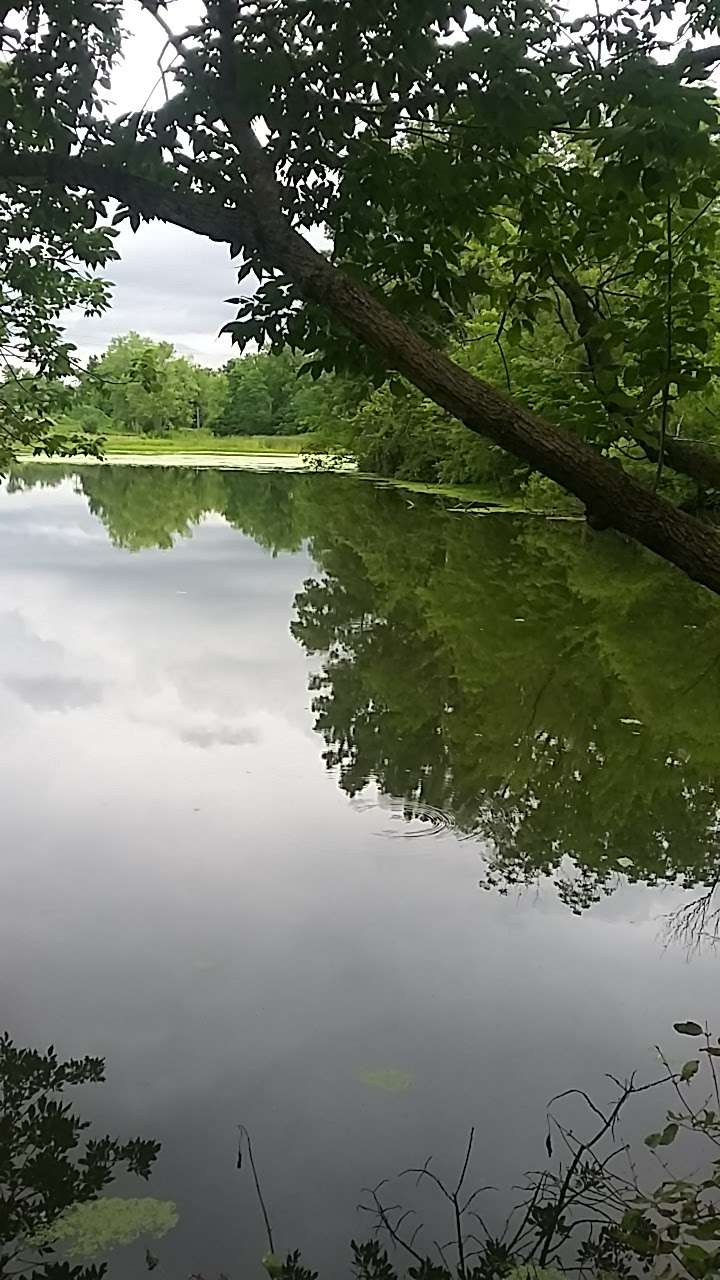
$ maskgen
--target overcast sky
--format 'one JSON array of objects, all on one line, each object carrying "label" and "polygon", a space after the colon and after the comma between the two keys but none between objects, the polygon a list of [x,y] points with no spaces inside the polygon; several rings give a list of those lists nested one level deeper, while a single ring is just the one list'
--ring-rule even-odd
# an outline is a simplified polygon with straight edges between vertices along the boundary
[{"label": "overcast sky", "polygon": [[[125,223],[116,243],[122,260],[111,264],[104,274],[115,283],[112,308],[98,319],[69,315],[66,334],[83,357],[103,350],[113,336],[133,330],[154,338],[171,340],[181,354],[194,356],[200,363],[220,365],[233,354],[228,335],[218,339],[219,328],[234,315],[234,309],[222,301],[237,291],[236,273],[226,247],[164,223],[143,224],[135,235]],[[125,46],[125,57],[114,77],[113,90],[118,112],[139,109],[158,78],[157,60],[164,39],[153,19],[130,0],[126,6],[126,25],[132,34]],[[176,0],[172,7],[173,24],[179,27],[192,20],[200,6],[192,0]]]}]

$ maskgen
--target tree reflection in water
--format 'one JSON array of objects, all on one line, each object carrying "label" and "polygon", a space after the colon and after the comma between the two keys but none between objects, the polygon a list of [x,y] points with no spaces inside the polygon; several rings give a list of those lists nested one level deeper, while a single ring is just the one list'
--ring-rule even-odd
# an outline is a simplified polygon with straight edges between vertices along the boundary
[{"label": "tree reflection in water", "polygon": [[62,482],[71,473],[115,545],[132,551],[171,545],[212,511],[274,554],[308,545],[318,570],[296,597],[292,633],[319,665],[311,681],[315,727],[324,740],[324,760],[349,798],[373,791],[398,800],[407,819],[450,826],[482,844],[486,885],[500,892],[549,879],[568,908],[579,913],[623,881],[702,888],[704,892],[666,921],[666,936],[695,947],[719,934],[720,814],[720,603],[671,569],[612,535],[596,537],[577,524],[503,515],[483,518],[450,510],[432,499],[415,498],[350,477],[123,467],[68,468],[37,465],[12,476],[10,488]]}]

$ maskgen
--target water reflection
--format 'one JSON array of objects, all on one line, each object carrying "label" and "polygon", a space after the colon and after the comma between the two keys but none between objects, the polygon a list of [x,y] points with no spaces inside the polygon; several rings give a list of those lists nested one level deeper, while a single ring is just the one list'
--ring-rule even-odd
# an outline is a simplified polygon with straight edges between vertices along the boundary
[{"label": "water reflection", "polygon": [[[314,725],[325,741],[325,760],[348,797],[394,797],[411,833],[452,829],[482,841],[487,858],[483,883],[502,892],[551,876],[561,899],[578,912],[615,888],[623,875],[635,882],[714,886],[720,874],[720,606],[710,595],[619,539],[594,539],[591,551],[579,527],[528,519],[480,518],[449,512],[429,501],[410,504],[403,495],[344,478],[102,467],[79,472],[76,482],[117,546],[129,549],[170,546],[209,513],[216,513],[274,553],[308,544],[317,570],[296,597],[292,635],[320,663],[312,678]],[[209,726],[185,729],[186,742],[240,744],[253,742],[256,728]],[[12,479],[11,488],[59,483],[68,469],[37,466]],[[51,695],[31,682],[24,691],[29,699]],[[75,686],[77,698],[94,696],[92,682]],[[72,697],[73,683],[57,685],[57,700]]]},{"label": "water reflection", "polygon": [[[235,1180],[237,1123],[251,1125],[281,1245],[294,1244],[328,1275],[346,1261],[348,1239],[368,1227],[354,1212],[362,1187],[434,1153],[450,1172],[474,1121],[492,1167],[479,1166],[479,1179],[508,1189],[543,1157],[547,1098],[576,1083],[601,1097],[605,1071],[651,1070],[652,1051],[676,1018],[713,1016],[718,960],[707,952],[687,967],[682,950],[659,946],[659,918],[688,900],[663,882],[676,876],[706,893],[715,878],[715,603],[614,540],[583,549],[576,527],[468,517],[348,477],[95,469],[77,475],[37,467],[0,498],[0,734],[3,828],[0,906],[0,1011],[15,1040],[107,1056],[110,1082],[91,1117],[102,1131],[151,1134],[164,1144],[151,1193],[178,1204],[180,1223],[163,1244],[164,1274],[240,1274],[266,1248],[255,1202]],[[579,920],[557,895],[575,875],[573,861],[600,900]],[[547,893],[479,893],[479,856],[500,888],[542,879]],[[142,1254],[115,1275],[129,1280],[143,1270]],[[508,1206],[500,1192],[491,1212],[501,1224]]]},{"label": "water reflection", "polygon": [[589,555],[576,532],[537,522],[471,521],[410,522],[397,555],[398,537],[373,519],[360,530],[349,522],[322,561],[326,574],[308,584],[298,600],[294,633],[307,649],[322,655],[322,669],[314,680],[316,723],[326,742],[328,764],[339,769],[340,785],[353,796],[375,779],[385,793],[405,796],[410,813],[427,805],[448,814],[459,828],[488,842],[487,884],[503,889],[553,875],[561,898],[578,911],[614,887],[619,872],[646,883],[679,879],[685,886],[714,879],[718,865],[718,656],[720,636],[717,604],[618,544],[600,545]]}]

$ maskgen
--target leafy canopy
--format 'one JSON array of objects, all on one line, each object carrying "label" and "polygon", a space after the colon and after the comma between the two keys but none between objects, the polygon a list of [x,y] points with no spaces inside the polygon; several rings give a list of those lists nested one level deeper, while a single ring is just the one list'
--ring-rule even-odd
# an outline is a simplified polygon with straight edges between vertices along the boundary
[{"label": "leafy canopy", "polygon": [[[157,184],[155,204],[130,199],[114,220],[163,215],[161,191],[210,196],[239,211],[236,250],[244,253],[240,279],[254,271],[263,287],[239,301],[239,318],[228,326],[234,341],[288,339],[333,361],[366,359],[316,307],[302,306],[298,285],[268,262],[268,240],[254,234],[247,198],[261,186],[263,173],[280,175],[273,198],[299,229],[325,228],[336,261],[378,287],[388,305],[437,336],[458,323],[479,295],[501,309],[510,340],[532,329],[539,313],[552,307],[558,271],[583,272],[600,307],[598,322],[610,356],[631,336],[633,356],[627,380],[605,369],[604,388],[620,409],[656,410],[664,385],[678,397],[707,381],[708,266],[714,251],[716,222],[703,214],[718,187],[717,102],[705,79],[713,58],[686,51],[688,39],[714,32],[718,18],[711,3],[694,4],[685,18],[671,0],[649,0],[569,21],[550,4],[537,0],[509,9],[495,0],[469,7],[454,0],[343,0],[270,0],[258,5],[209,0],[189,30],[172,32],[172,5],[142,0],[167,31],[165,103],[149,108],[141,86],[136,111],[118,120],[111,109],[109,72],[122,43],[118,0],[33,1],[19,6],[22,23],[0,29],[4,66],[2,147],[20,156],[43,149],[84,159],[90,174],[122,164]],[[8,183],[2,206],[2,251],[17,296],[9,317],[25,357],[49,362],[53,317],[71,300],[102,306],[102,287],[69,263],[95,267],[113,256],[102,191],[80,196],[46,189],[41,202]],[[664,228],[669,206],[679,255],[674,274],[673,349],[668,367]],[[608,314],[607,292],[618,273],[638,296],[620,317]],[[471,252],[475,241],[494,246],[502,271],[492,273]],[[50,274],[15,251],[32,234]],[[265,149],[254,150],[249,122],[262,120]],[[45,296],[45,325],[33,323],[29,309]],[[223,51],[231,53],[234,80],[229,85]]]}]

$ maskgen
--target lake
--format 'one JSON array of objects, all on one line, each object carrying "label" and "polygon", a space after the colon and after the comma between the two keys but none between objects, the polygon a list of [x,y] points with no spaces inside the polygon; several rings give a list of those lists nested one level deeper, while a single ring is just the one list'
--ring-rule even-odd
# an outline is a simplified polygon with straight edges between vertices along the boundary
[{"label": "lake", "polygon": [[[237,1124],[248,1125],[277,1241],[330,1275],[372,1223],[356,1209],[365,1188],[433,1154],[448,1179],[458,1167],[471,1124],[478,1130],[473,1179],[499,1188],[484,1197],[484,1216],[499,1223],[524,1170],[543,1165],[546,1102],[571,1085],[609,1096],[605,1073],[654,1072],[656,1043],[684,1060],[671,1023],[686,1016],[720,1024],[713,888],[720,874],[720,602],[614,535],[593,536],[581,523],[458,511],[449,503],[384,487],[353,476],[33,465],[11,477],[0,498],[1,571],[0,662],[3,846],[0,916],[0,1020],[19,1042],[107,1056],[108,1083],[82,1097],[83,1110],[114,1133],[157,1137],[163,1149],[149,1188],[127,1181],[118,1193],[175,1200],[180,1223],[156,1246],[165,1276],[257,1274],[266,1243],[248,1169],[236,1170]],[[114,1255],[113,1276],[141,1274],[143,1257],[137,1246]],[[630,1137],[641,1137],[660,1117],[644,1103],[626,1122]]]}]

